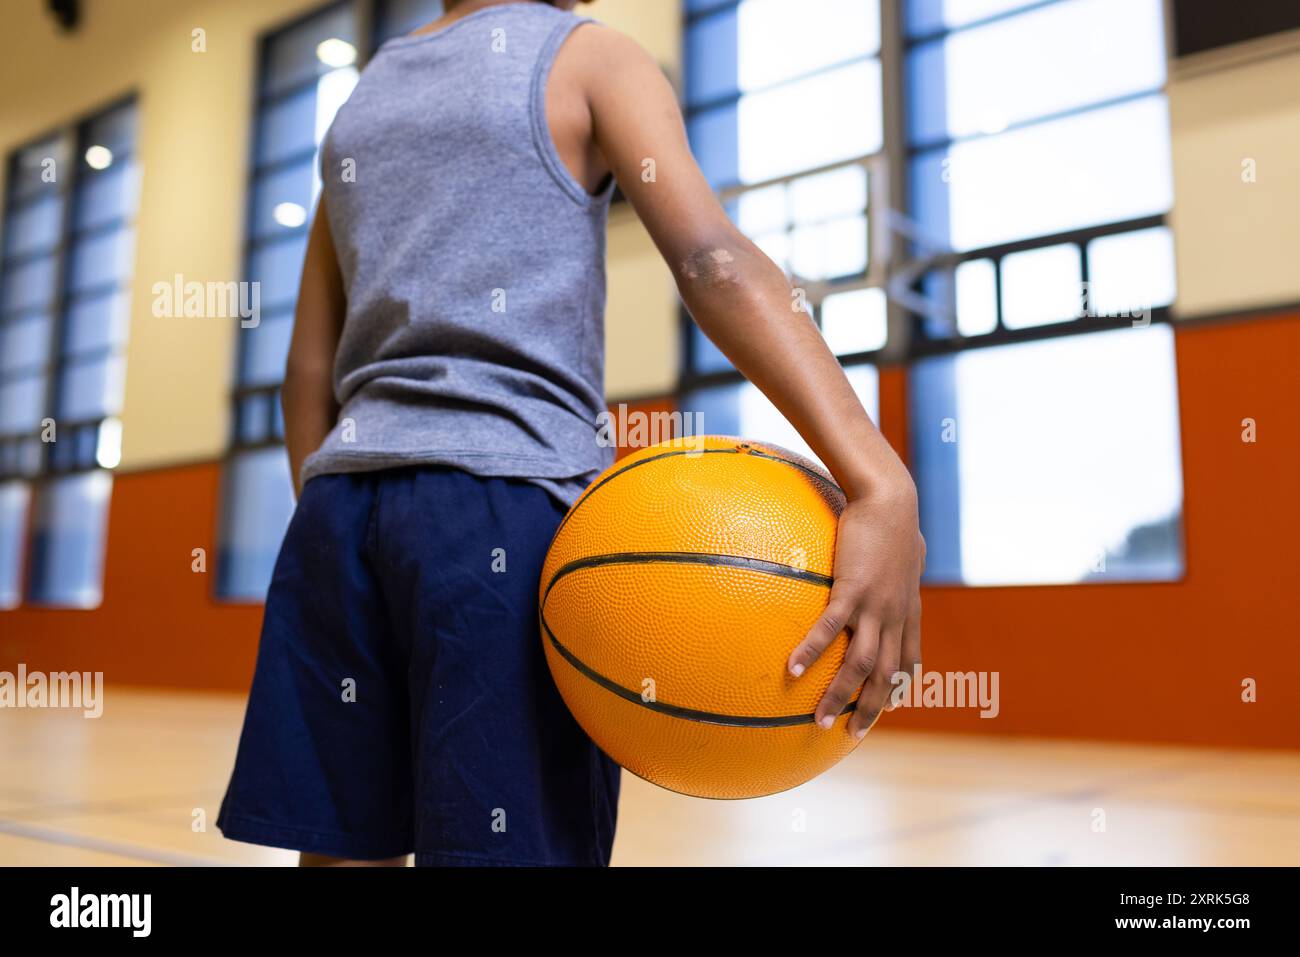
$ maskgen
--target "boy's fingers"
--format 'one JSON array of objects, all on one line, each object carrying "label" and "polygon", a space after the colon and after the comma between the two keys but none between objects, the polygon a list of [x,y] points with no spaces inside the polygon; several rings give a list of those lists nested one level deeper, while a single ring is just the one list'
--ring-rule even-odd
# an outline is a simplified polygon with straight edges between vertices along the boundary
[{"label": "boy's fingers", "polygon": [[894,687],[894,678],[899,670],[903,627],[901,623],[886,625],[880,635],[877,663],[867,678],[860,692],[857,705],[846,727],[847,732],[854,737],[863,736],[886,706]]},{"label": "boy's fingers", "polygon": [[921,608],[919,598],[914,604],[911,612],[904,623],[902,639],[902,650],[900,668],[908,674],[910,678],[915,679],[922,663],[921,620]]},{"label": "boy's fingers", "polygon": [[788,669],[793,676],[798,677],[813,664],[847,626],[856,604],[854,600],[843,594],[837,594],[833,588],[828,605],[823,613],[791,655],[787,664]]},{"label": "boy's fingers", "polygon": [[857,694],[876,667],[881,637],[881,626],[879,621],[865,616],[857,623],[843,663],[816,709],[815,719],[822,728],[829,728]]}]

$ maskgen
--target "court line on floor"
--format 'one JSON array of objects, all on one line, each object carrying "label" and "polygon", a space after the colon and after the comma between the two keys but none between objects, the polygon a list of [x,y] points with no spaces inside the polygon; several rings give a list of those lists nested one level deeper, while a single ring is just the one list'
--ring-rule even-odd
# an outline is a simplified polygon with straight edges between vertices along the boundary
[{"label": "court line on floor", "polygon": [[152,849],[144,846],[92,837],[4,819],[0,819],[0,833],[36,841],[94,851],[169,866],[192,867],[237,866],[228,862]]}]

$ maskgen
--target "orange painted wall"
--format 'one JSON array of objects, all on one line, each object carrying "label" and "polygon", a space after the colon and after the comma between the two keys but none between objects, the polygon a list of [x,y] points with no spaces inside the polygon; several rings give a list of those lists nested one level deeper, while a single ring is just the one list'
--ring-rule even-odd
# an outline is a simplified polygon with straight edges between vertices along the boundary
[{"label": "orange painted wall", "polygon": [[[1266,747],[1300,747],[1300,695],[1295,691],[1300,662],[1300,379],[1300,315],[1178,328],[1176,338],[1182,432],[1187,575],[1182,582],[1161,584],[1097,584],[1051,587],[989,588],[942,587],[925,589],[923,644],[926,671],[1000,671],[1001,715],[982,720],[972,711],[914,709],[889,715],[890,724],[914,728]],[[1258,423],[1258,442],[1242,443],[1242,419],[1250,417]],[[1257,681],[1258,702],[1241,702],[1244,678]]]},{"label": "orange painted wall", "polygon": [[[889,726],[954,731],[1273,747],[1300,747],[1300,698],[1293,689],[1300,669],[1300,376],[1300,318],[1300,314],[1177,329],[1185,486],[1186,579],[1179,583],[1002,588],[928,588],[925,593],[926,669],[945,671],[993,670],[1000,672],[1001,715],[984,721],[972,711],[920,710],[895,712],[884,719]],[[0,613],[0,669],[12,670],[20,660],[33,670],[103,670],[110,684],[245,690],[251,675],[261,611],[257,606],[226,605],[212,599],[212,576],[190,572],[190,549],[206,546],[212,562],[219,480],[218,463],[118,476],[112,497],[103,606],[88,612],[24,608]],[[902,369],[885,369],[881,377],[882,428],[898,448],[905,448],[906,376]],[[1242,418],[1257,420],[1260,440],[1251,446],[1240,441]],[[1241,680],[1250,676],[1258,682],[1258,703],[1241,703]],[[670,402],[634,405],[644,411],[669,410]]]}]

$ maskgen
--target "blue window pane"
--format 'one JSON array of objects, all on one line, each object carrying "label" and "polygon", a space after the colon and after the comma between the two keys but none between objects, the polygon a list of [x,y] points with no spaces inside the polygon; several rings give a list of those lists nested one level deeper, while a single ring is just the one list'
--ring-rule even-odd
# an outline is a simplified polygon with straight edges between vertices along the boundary
[{"label": "blue window pane", "polygon": [[737,0],[685,0],[685,7],[688,13],[695,14],[701,14],[730,4],[734,4]]},{"label": "blue window pane", "polygon": [[1042,0],[904,0],[906,32],[912,36],[931,33],[948,28],[963,26],[1039,3]]},{"label": "blue window pane", "polygon": [[882,146],[881,73],[879,61],[869,60],[824,72],[741,98],[738,113],[739,170],[742,182],[753,183],[877,152]]},{"label": "blue window pane", "polygon": [[[738,436],[757,441],[772,443],[819,461],[797,431],[756,387],[747,382],[696,391],[683,399],[682,410],[696,413],[696,434],[721,434]],[[855,365],[844,370],[872,421],[878,421],[878,372],[872,365]]]},{"label": "blue window pane", "polygon": [[718,108],[701,113],[691,118],[688,124],[688,132],[692,150],[705,176],[713,189],[717,190],[737,184],[740,180],[739,163],[739,134],[737,108],[733,105]]},{"label": "blue window pane", "polygon": [[29,199],[39,195],[56,195],[65,179],[66,165],[71,156],[70,139],[60,135],[31,145],[17,152],[10,167],[10,177],[9,190],[11,201],[15,202]]},{"label": "blue window pane", "polygon": [[43,374],[29,374],[0,381],[0,434],[26,433],[36,430],[42,418],[45,400],[46,380]]},{"label": "blue window pane", "polygon": [[240,382],[244,385],[269,385],[283,381],[294,316],[287,314],[273,319],[265,319],[256,326],[240,330],[242,352]]},{"label": "blue window pane", "polygon": [[117,220],[128,218],[136,208],[138,179],[136,166],[129,162],[115,162],[112,166],[100,172],[88,171],[78,189],[75,228],[80,230],[92,228]]},{"label": "blue window pane", "polygon": [[1113,235],[1092,241],[1087,248],[1089,269],[1088,312],[1096,316],[1137,316],[1152,308],[1166,306],[1173,302],[1176,294],[1175,266],[1172,233],[1167,227],[1149,229]]},{"label": "blue window pane", "polygon": [[5,258],[26,257],[37,252],[50,252],[58,245],[64,208],[62,196],[53,194],[31,199],[26,205],[13,208],[8,217],[5,229]]},{"label": "blue window pane", "polygon": [[57,415],[62,421],[84,421],[115,414],[120,411],[124,388],[125,360],[120,354],[68,361],[60,370]]},{"label": "blue window pane", "polygon": [[913,143],[922,144],[981,133],[998,133],[1012,125],[1055,113],[1129,95],[1157,90],[1165,83],[1163,13],[1161,0],[1070,0],[949,36],[944,40],[922,44],[908,56],[909,134]]},{"label": "blue window pane", "polygon": [[687,80],[687,102],[692,106],[734,95],[739,91],[737,33],[737,14],[735,9],[729,9],[700,21],[687,31],[685,56]]},{"label": "blue window pane", "polygon": [[291,309],[297,298],[307,240],[306,234],[269,243],[255,249],[250,257],[249,268],[250,280],[259,284],[260,303],[263,315],[276,310]]},{"label": "blue window pane", "polygon": [[1164,96],[1155,95],[993,136],[957,143],[946,153],[935,151],[924,154],[913,163],[911,181],[914,213],[930,235],[947,238],[955,249],[965,250],[1097,224],[1162,213],[1172,205],[1172,190],[1168,111]]},{"label": "blue window pane", "polygon": [[22,588],[22,566],[31,492],[30,484],[23,481],[10,481],[0,485],[0,608],[14,608],[21,602]]},{"label": "blue window pane", "polygon": [[262,86],[264,95],[278,94],[330,71],[334,67],[323,60],[318,52],[321,42],[329,40],[340,40],[351,45],[355,51],[356,42],[354,11],[350,3],[326,11],[298,26],[273,35],[266,41]]},{"label": "blue window pane", "polygon": [[377,17],[375,43],[381,44],[389,39],[411,33],[442,15],[442,3],[437,0],[384,0],[379,6]]},{"label": "blue window pane", "polygon": [[104,554],[112,479],[110,473],[97,471],[48,481],[38,493],[32,539],[32,578],[29,597],[35,603],[84,608],[96,607],[100,602],[102,593]]},{"label": "blue window pane", "polygon": [[257,161],[259,165],[275,163],[296,155],[314,151],[318,143],[317,124],[317,88],[312,86],[263,110],[259,117],[257,137]]},{"label": "blue window pane", "polygon": [[51,323],[49,314],[35,314],[21,318],[16,318],[0,326],[0,377],[11,378],[18,369],[28,373],[42,370],[49,360]]},{"label": "blue window pane", "polygon": [[880,44],[880,21],[878,0],[746,0],[739,6],[737,38],[739,86],[742,91],[759,90],[800,77],[821,69],[868,56],[877,52]]},{"label": "blue window pane", "polygon": [[3,276],[3,313],[11,313],[21,310],[46,308],[52,303],[55,291],[57,262],[54,256],[45,256],[6,270]]},{"label": "blue window pane", "polygon": [[252,444],[264,442],[270,438],[273,425],[272,403],[273,397],[267,394],[255,394],[243,397],[237,410],[237,437],[240,443]]},{"label": "blue window pane", "polygon": [[236,456],[231,462],[224,477],[222,535],[220,548],[218,590],[223,598],[262,601],[269,585],[278,552],[294,508],[294,500],[286,453],[281,449],[269,449]]},{"label": "blue window pane", "polygon": [[689,325],[689,332],[693,354],[692,369],[698,373],[709,373],[732,369],[732,365],[728,359],[693,321]]},{"label": "blue window pane", "polygon": [[131,275],[134,250],[134,234],[132,230],[124,228],[106,234],[87,237],[75,243],[70,253],[69,274],[69,292],[74,295],[121,284]]},{"label": "blue window pane", "polygon": [[1010,329],[1018,329],[1076,318],[1081,314],[1083,293],[1080,255],[1075,245],[1056,245],[1008,255],[1002,262],[1002,305],[1004,325]]},{"label": "blue window pane", "polygon": [[64,341],[63,346],[64,354],[72,356],[124,346],[128,332],[130,296],[124,289],[110,292],[95,294],[75,300],[69,305],[65,318]]},{"label": "blue window pane", "polygon": [[1144,328],[1085,334],[1010,346],[970,350],[954,356],[923,360],[912,367],[910,387],[913,460],[928,551],[928,581],[989,585],[1064,583],[1099,580],[1173,580],[1182,575],[1181,513],[1182,485],[1177,389],[1172,330],[1166,324]]},{"label": "blue window pane", "polygon": [[283,169],[260,179],[254,186],[251,231],[253,238],[267,237],[303,226],[311,212],[314,170],[314,160],[308,160]]}]

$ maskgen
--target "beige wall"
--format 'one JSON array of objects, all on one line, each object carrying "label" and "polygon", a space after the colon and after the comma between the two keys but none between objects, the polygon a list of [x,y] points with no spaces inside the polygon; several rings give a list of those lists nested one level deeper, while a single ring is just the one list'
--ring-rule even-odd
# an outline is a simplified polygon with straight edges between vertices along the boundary
[{"label": "beige wall", "polygon": [[[1170,81],[1169,90],[1176,203],[1171,215],[1178,266],[1178,315],[1192,316],[1300,301],[1300,108],[1300,51]],[[1256,182],[1243,182],[1243,161],[1254,160]]]},{"label": "beige wall", "polygon": [[[610,401],[664,395],[676,386],[680,352],[679,306],[672,276],[636,215],[626,206],[615,209],[610,221],[608,268],[609,295],[606,324],[606,391]],[[597,0],[585,12],[634,37],[653,54],[680,90],[681,58],[681,0]]]},{"label": "beige wall", "polygon": [[[226,448],[237,328],[233,320],[156,318],[151,314],[152,285],[181,273],[187,280],[226,281],[242,278],[242,242],[258,37],[268,29],[322,5],[322,0],[107,0],[82,4],[84,22],[73,37],[60,34],[38,0],[5,5],[6,87],[0,91],[0,154],[134,90],[140,109],[139,161],[141,181],[123,422],[123,471],[219,457]],[[609,390],[613,398],[665,391],[674,383],[677,331],[672,283],[635,216],[615,215],[610,237]],[[598,0],[588,12],[642,41],[674,76],[678,67],[679,0]],[[206,53],[191,52],[191,30],[206,31]]]}]

